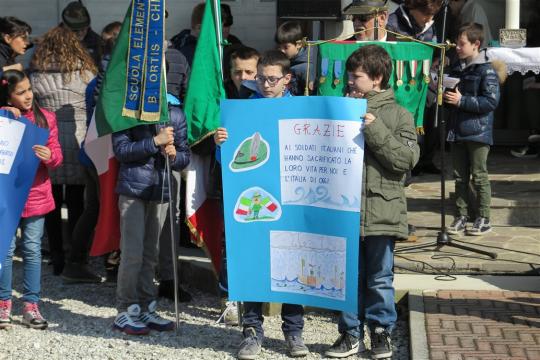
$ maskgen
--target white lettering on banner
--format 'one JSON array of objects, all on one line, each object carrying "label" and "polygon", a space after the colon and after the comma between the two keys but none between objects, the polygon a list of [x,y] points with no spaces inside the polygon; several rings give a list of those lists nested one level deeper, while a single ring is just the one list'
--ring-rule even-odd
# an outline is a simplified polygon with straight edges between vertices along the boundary
[{"label": "white lettering on banner", "polygon": [[26,125],[19,121],[9,119],[4,117],[0,117],[0,174],[9,174],[10,172],[22,139]]}]

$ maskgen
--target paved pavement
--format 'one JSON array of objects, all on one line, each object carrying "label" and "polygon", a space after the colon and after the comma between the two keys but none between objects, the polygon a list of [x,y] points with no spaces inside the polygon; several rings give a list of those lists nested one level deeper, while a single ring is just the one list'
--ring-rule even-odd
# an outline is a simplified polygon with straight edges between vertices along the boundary
[{"label": "paved pavement", "polygon": [[[440,290],[438,291],[424,291],[423,297],[429,359],[434,360],[467,360],[540,359],[540,293],[536,292],[502,291],[481,291]],[[413,354],[412,358],[421,359]]]}]

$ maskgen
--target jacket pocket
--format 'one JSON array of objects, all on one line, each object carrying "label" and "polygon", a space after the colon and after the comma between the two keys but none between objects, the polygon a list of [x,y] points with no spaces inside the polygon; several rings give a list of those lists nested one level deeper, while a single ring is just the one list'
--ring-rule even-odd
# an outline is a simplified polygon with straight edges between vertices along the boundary
[{"label": "jacket pocket", "polygon": [[485,125],[482,124],[481,118],[476,117],[472,117],[467,119],[463,119],[458,122],[458,128],[460,136],[475,136],[480,134],[485,131]]},{"label": "jacket pocket", "polygon": [[402,197],[403,192],[400,188],[390,187],[380,188],[382,187],[373,187],[369,189],[367,205],[367,214],[366,222],[368,226],[392,225],[398,225],[401,219]]}]

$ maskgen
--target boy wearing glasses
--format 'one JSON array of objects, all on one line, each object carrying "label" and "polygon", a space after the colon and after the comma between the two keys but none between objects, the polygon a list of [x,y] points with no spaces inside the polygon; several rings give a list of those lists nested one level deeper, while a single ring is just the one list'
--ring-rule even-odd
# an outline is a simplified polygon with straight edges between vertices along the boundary
[{"label": "boy wearing glasses", "polygon": [[[290,60],[281,52],[274,49],[263,54],[258,62],[256,79],[254,82],[244,81],[242,85],[252,88],[257,91],[249,98],[278,98],[292,96],[287,87],[291,80]],[[262,303],[258,302],[245,302],[243,316],[243,331],[244,339],[239,347],[238,359],[255,359],[261,350],[264,334],[262,326],[263,322]],[[308,355],[309,351],[302,339],[302,334],[304,323],[304,306],[292,304],[282,304],[281,314],[282,320],[282,329],[285,337],[288,354],[293,357],[302,357]],[[218,146],[227,140],[228,134],[226,128],[218,128],[214,136],[214,141]]]},{"label": "boy wearing glasses", "polygon": [[[387,359],[392,357],[391,334],[397,318],[394,301],[393,272],[393,259],[395,240],[407,238],[407,210],[403,184],[406,172],[411,170],[418,160],[419,152],[412,115],[396,103],[393,90],[387,84],[392,71],[392,60],[386,51],[378,45],[366,45],[353,52],[346,62],[349,90],[347,96],[367,99],[368,107],[364,122],[365,147],[362,185],[362,203],[359,260],[358,313],[341,312],[338,327],[340,335],[336,342],[324,353],[329,358],[344,358],[358,353],[360,359]],[[370,329],[371,351],[368,351],[364,343],[364,324]]]}]

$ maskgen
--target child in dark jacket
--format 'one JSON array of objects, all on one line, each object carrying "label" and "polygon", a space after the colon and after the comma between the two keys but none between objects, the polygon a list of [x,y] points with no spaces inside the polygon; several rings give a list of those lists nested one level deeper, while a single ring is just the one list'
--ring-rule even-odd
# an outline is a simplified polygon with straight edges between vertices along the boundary
[{"label": "child in dark jacket", "polygon": [[[278,45],[279,50],[285,54],[290,61],[292,77],[289,87],[290,91],[293,96],[297,96],[313,94],[314,89],[316,53],[313,49],[308,60],[308,51],[303,42],[304,36],[301,26],[298,22],[289,21],[280,25],[275,34],[275,40]],[[306,86],[307,81],[308,94],[305,94]],[[309,72],[309,80],[308,77],[308,70]]]},{"label": "child in dark jacket", "polygon": [[[459,30],[456,51],[460,60],[451,70],[451,76],[461,78],[455,91],[446,91],[443,98],[447,104],[452,105],[452,110],[448,141],[452,142],[452,153],[454,168],[456,203],[457,213],[454,221],[447,230],[451,235],[466,231],[471,235],[482,235],[491,231],[490,218],[491,189],[487,169],[487,158],[490,147],[493,143],[493,113],[497,106],[500,98],[499,81],[498,76],[486,55],[485,51],[480,51],[484,38],[482,25],[475,23],[463,25]],[[478,214],[472,228],[467,231],[466,226],[468,219],[470,202],[468,198],[469,184],[471,177],[478,199]]]},{"label": "child in dark jacket", "polygon": [[118,273],[117,288],[117,306],[118,314],[114,322],[116,328],[128,334],[140,335],[147,334],[150,330],[167,331],[174,329],[174,323],[159,316],[156,312],[156,303],[157,289],[153,281],[158,260],[158,245],[159,235],[166,217],[169,202],[168,191],[169,183],[165,172],[166,156],[170,158],[171,168],[180,171],[188,165],[190,155],[187,143],[187,131],[184,113],[178,107],[171,107],[169,111],[171,126],[153,125],[142,125],[113,134],[113,145],[114,153],[120,164],[118,180],[116,191],[120,195],[119,200],[121,240],[120,245],[122,256]]}]

